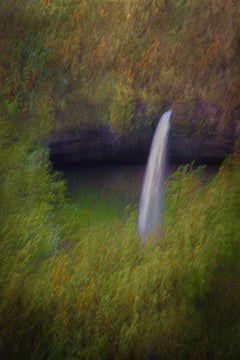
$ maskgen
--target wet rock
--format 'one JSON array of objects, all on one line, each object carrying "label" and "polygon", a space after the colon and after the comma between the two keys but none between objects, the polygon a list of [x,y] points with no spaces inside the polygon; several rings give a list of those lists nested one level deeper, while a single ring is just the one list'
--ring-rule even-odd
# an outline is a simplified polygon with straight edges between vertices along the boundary
[{"label": "wet rock", "polygon": [[[201,163],[212,163],[222,161],[226,155],[230,154],[233,150],[236,139],[240,137],[240,133],[238,121],[239,117],[240,109],[235,109],[230,113],[221,113],[218,108],[213,105],[198,101],[192,106],[190,111],[182,112],[174,109],[172,117],[169,146],[170,162],[184,163],[194,161]],[[59,162],[99,162],[142,163],[146,161],[150,148],[152,139],[157,122],[155,121],[154,126],[150,125],[142,131],[128,133],[124,135],[120,135],[113,131],[110,126],[106,125],[97,128],[87,130],[71,129],[60,135],[53,135],[50,141],[51,156],[54,161]]]}]

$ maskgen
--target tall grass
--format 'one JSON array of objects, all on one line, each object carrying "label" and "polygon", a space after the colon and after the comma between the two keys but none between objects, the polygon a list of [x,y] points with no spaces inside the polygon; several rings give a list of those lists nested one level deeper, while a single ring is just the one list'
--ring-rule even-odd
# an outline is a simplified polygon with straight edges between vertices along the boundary
[{"label": "tall grass", "polygon": [[161,239],[157,234],[151,234],[145,247],[140,247],[136,226],[137,212],[105,222],[89,223],[81,208],[70,203],[58,203],[54,208],[54,219],[42,220],[44,230],[40,227],[36,228],[36,233],[41,233],[51,240],[53,223],[60,239],[56,251],[40,261],[29,259],[35,237],[30,237],[27,225],[23,220],[21,232],[25,237],[25,242],[21,249],[17,248],[8,260],[5,250],[10,238],[3,239],[1,249],[3,263],[1,275],[0,324],[1,332],[0,344],[2,359],[186,359],[238,359],[240,352],[239,344],[240,330],[240,280],[239,262],[240,250],[239,242],[240,226],[240,167],[237,158],[226,160],[215,177],[206,182],[200,171],[194,171],[189,167],[182,167],[170,178],[167,188],[165,213]]}]

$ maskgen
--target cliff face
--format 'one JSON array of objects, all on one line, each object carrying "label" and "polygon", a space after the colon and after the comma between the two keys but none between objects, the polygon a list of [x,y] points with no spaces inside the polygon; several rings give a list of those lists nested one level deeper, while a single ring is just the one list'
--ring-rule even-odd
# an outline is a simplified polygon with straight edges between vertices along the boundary
[{"label": "cliff face", "polygon": [[[227,155],[232,153],[236,139],[240,137],[237,120],[239,117],[239,109],[235,109],[232,113],[228,114],[219,113],[217,108],[212,105],[197,103],[188,115],[187,121],[186,115],[176,110],[173,111],[169,143],[170,161],[180,163],[184,163],[194,161],[201,163],[219,162]],[[84,130],[70,129],[59,135],[53,134],[50,141],[51,156],[54,161],[65,162],[124,162],[128,163],[141,162],[145,162],[149,152],[156,123],[144,128],[144,131],[130,132],[126,134],[119,135],[108,125],[103,125],[98,128]]]},{"label": "cliff face", "polygon": [[170,150],[171,158],[177,162],[190,162],[194,160],[200,163],[218,162],[223,160],[225,156],[232,153],[234,149],[234,145],[240,134],[238,127],[239,113],[240,109],[237,108],[230,112],[222,112],[214,105],[199,101],[191,108],[186,117],[186,114],[176,111],[172,120],[172,126],[170,138]]},{"label": "cliff face", "polygon": [[232,153],[234,145],[233,139],[229,137],[224,137],[219,135],[215,136],[209,134],[203,139],[194,136],[190,138],[182,135],[183,134],[172,134],[170,138],[170,157],[173,162],[182,163],[190,162],[195,161],[202,164],[207,163],[217,163],[222,161],[226,155]]},{"label": "cliff face", "polygon": [[70,135],[66,134],[62,136],[54,136],[51,140],[50,145],[52,160],[59,162],[98,162],[102,161],[107,162],[118,162],[127,163],[142,162],[146,161],[151,143],[153,131],[150,131],[146,134],[136,134],[132,133],[125,135],[119,135],[113,132],[109,126],[102,126],[97,129],[81,131],[74,135]]}]

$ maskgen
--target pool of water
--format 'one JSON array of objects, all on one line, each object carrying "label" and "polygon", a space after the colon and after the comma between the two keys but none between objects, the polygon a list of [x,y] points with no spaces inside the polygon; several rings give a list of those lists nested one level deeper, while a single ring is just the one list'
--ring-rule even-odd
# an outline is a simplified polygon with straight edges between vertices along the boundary
[{"label": "pool of water", "polygon": [[138,209],[140,199],[141,191],[145,168],[145,165],[121,165],[77,166],[62,167],[62,169],[67,185],[69,197],[72,203],[77,203],[83,210],[88,211],[90,215],[95,221],[98,220],[107,219],[111,220],[115,217],[120,217],[130,211]]},{"label": "pool of water", "polygon": [[[129,214],[132,211],[138,211],[142,187],[145,171],[145,165],[92,165],[90,166],[74,164],[74,165],[63,166],[59,168],[63,173],[67,183],[68,195],[72,204],[77,204],[86,213],[88,213],[88,217],[94,221],[112,220],[114,218]],[[205,172],[207,176],[213,176],[217,171],[217,167],[207,166]],[[169,176],[177,169],[177,165],[170,165],[167,172]]]}]

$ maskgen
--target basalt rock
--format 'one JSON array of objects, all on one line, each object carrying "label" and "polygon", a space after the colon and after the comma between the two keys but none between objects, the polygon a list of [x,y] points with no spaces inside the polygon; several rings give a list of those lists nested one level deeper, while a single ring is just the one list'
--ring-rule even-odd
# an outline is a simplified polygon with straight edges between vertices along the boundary
[{"label": "basalt rock", "polygon": [[93,162],[106,162],[133,163],[146,161],[150,145],[151,145],[152,131],[147,134],[135,134],[133,133],[125,135],[120,135],[113,132],[109,126],[102,126],[97,129],[81,131],[75,135],[53,136],[50,142],[51,157],[56,162],[80,162],[84,163]]},{"label": "basalt rock", "polygon": [[[240,128],[238,121],[240,113],[240,109],[235,109],[230,114],[222,113],[213,105],[199,102],[186,113],[181,112],[177,110],[173,110],[169,144],[170,162],[184,163],[194,161],[198,163],[214,163],[222,161],[226,155],[232,153],[236,139],[240,137]],[[110,126],[105,125],[98,128],[85,130],[69,129],[60,135],[53,134],[50,142],[51,156],[54,161],[59,162],[111,162],[128,163],[145,162],[148,156],[154,131],[157,124],[157,120],[147,127],[144,127],[144,131],[132,132],[124,135],[120,135],[113,130]]]},{"label": "basalt rock", "polygon": [[216,106],[202,102],[198,102],[187,115],[181,112],[175,111],[172,123],[170,141],[170,151],[171,157],[176,162],[188,162],[195,161],[199,163],[214,163],[221,162],[225,157],[233,152],[234,146],[235,143],[240,134],[237,133],[237,124],[239,117],[238,110],[236,109],[230,113],[221,112]]}]

